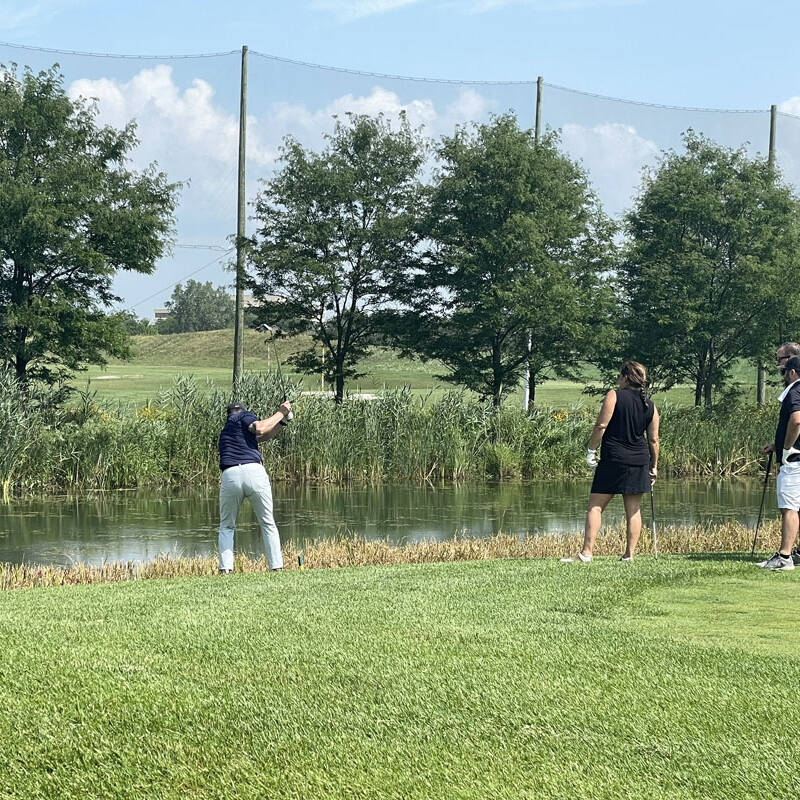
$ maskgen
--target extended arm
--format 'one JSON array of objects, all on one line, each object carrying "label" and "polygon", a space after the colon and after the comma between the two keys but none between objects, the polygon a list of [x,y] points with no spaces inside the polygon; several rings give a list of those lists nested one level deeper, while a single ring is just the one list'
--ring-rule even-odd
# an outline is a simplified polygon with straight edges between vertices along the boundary
[{"label": "extended arm", "polygon": [[605,397],[589,440],[588,449],[592,450],[596,450],[600,443],[607,427],[613,415],[616,403],[616,392],[612,390],[608,392]]},{"label": "extended arm", "polygon": [[657,476],[658,461],[660,452],[659,435],[659,431],[660,419],[658,411],[654,407],[653,417],[647,429],[648,446],[650,451],[650,463],[651,467],[650,471],[651,479],[654,481]]},{"label": "extended arm", "polygon": [[256,434],[259,441],[267,441],[275,438],[280,430],[281,424],[291,410],[291,405],[288,401],[284,401],[277,412],[267,418],[253,422],[250,426],[250,431]]}]

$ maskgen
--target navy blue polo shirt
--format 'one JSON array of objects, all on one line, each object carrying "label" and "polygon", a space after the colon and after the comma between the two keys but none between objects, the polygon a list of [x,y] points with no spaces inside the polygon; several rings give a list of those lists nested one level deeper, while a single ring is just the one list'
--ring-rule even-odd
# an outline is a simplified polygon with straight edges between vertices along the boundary
[{"label": "navy blue polo shirt", "polygon": [[[784,447],[786,434],[791,414],[796,411],[800,411],[800,380],[792,384],[781,404],[779,422],[776,433],[774,446],[778,464],[782,464],[782,454]],[[792,462],[800,460],[800,456],[796,455],[789,457]],[[793,446],[796,448],[800,448],[800,436]]]},{"label": "navy blue polo shirt", "polygon": [[257,416],[247,409],[229,415],[225,425],[221,431],[218,444],[220,469],[241,464],[256,463],[263,463],[259,449],[256,435],[249,430],[250,425],[258,420]]}]

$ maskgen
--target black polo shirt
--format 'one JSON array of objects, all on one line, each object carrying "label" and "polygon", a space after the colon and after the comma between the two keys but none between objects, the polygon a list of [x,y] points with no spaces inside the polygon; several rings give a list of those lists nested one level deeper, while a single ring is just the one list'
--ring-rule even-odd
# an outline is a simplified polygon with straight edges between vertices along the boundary
[{"label": "black polo shirt", "polygon": [[[782,464],[782,454],[785,443],[785,438],[791,414],[796,411],[800,411],[800,381],[796,381],[789,389],[781,404],[779,420],[774,442],[775,452],[779,465]],[[800,461],[800,454],[795,454],[790,457],[790,462]],[[800,449],[800,436],[793,446]]]}]

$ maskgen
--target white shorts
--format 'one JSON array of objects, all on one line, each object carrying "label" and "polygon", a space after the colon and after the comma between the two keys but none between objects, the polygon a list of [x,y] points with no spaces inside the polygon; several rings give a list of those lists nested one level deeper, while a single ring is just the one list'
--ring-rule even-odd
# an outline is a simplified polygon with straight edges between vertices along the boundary
[{"label": "white shorts", "polygon": [[781,466],[778,473],[777,482],[777,505],[779,509],[800,510],[800,462],[791,462]]}]

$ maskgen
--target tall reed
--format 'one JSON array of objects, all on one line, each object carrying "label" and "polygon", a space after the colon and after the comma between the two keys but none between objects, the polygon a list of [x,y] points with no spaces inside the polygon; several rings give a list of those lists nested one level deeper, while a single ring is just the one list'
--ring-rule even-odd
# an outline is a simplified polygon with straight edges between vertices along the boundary
[{"label": "tall reed", "polygon": [[[535,408],[528,416],[510,400],[498,411],[464,391],[415,397],[408,389],[391,390],[375,401],[349,397],[337,406],[328,397],[300,394],[300,387],[275,372],[244,374],[237,395],[260,417],[274,412],[285,394],[295,400],[295,419],[273,442],[261,446],[265,464],[274,480],[364,484],[536,479],[586,475],[585,448],[597,409],[583,405],[565,409]],[[23,403],[19,386],[6,376],[0,409],[0,478],[15,495],[140,487],[216,486],[218,478],[217,440],[231,396],[228,390],[181,375],[169,389],[142,406],[98,401],[91,395],[64,412],[42,403]],[[777,409],[737,408],[711,411],[669,406],[662,409],[661,472],[664,476],[757,475],[761,461],[760,447],[772,437]]]}]

